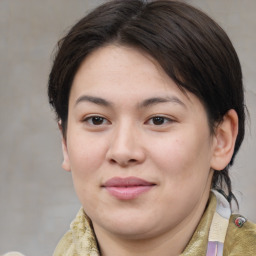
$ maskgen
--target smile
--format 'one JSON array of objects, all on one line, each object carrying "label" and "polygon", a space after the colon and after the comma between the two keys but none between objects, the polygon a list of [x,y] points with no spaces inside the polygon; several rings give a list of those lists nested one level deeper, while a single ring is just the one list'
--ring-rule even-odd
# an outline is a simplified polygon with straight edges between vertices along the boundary
[{"label": "smile", "polygon": [[129,177],[125,178],[115,177],[107,181],[102,187],[104,187],[110,194],[118,199],[123,200],[131,200],[136,198],[142,194],[152,189],[156,184],[152,183],[136,177]]}]

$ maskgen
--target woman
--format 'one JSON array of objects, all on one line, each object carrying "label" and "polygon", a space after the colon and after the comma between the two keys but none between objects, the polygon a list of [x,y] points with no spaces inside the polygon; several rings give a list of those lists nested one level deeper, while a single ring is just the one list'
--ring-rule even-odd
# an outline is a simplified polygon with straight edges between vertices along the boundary
[{"label": "woman", "polygon": [[233,196],[228,171],[243,140],[245,114],[241,67],[236,53],[227,35],[216,23],[203,13],[184,3],[173,1],[158,1],[148,2],[137,0],[116,0],[102,5],[78,22],[60,42],[49,79],[48,93],[50,102],[56,112],[59,126],[63,136],[63,168],[67,171],[71,171],[76,192],[83,206],[72,223],[71,228],[61,240],[56,249],[54,255],[197,255],[256,255],[256,226],[241,216],[231,214],[230,206]]}]

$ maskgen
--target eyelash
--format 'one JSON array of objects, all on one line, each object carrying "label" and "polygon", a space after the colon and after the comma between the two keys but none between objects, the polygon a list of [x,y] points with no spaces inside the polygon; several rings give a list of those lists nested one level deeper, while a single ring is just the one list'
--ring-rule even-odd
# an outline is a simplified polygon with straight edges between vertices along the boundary
[{"label": "eyelash", "polygon": [[[147,124],[151,124],[155,126],[162,126],[162,125],[174,122],[174,120],[170,118],[163,116],[158,115],[154,116],[149,119],[148,120],[146,123]],[[158,124],[154,123],[154,121],[159,122],[160,120],[160,123]]]},{"label": "eyelash", "polygon": [[[160,116],[154,116],[148,119],[145,123],[146,124],[157,126],[161,126],[165,124],[174,122],[174,120],[170,118],[164,117],[166,116],[162,116],[158,115]],[[87,122],[90,125],[95,126],[99,126],[107,124],[110,124],[110,122],[105,118],[104,117],[95,115],[96,116],[90,116],[83,119],[83,122]],[[155,123],[160,122],[157,124]],[[97,123],[98,122],[100,123]]]},{"label": "eyelash", "polygon": [[[100,126],[105,124],[110,123],[107,119],[101,116],[94,115],[96,116],[92,116],[86,117],[87,118],[83,119],[83,122],[87,122],[89,125],[94,126]],[[99,122],[97,121],[101,121],[100,124],[97,124],[93,123],[94,121]]]}]

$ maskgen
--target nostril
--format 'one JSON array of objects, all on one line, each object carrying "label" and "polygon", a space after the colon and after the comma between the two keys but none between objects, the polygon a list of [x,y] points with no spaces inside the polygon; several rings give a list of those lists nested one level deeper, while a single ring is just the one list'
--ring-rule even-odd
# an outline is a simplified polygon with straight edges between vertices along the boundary
[{"label": "nostril", "polygon": [[114,164],[117,163],[113,158],[112,160],[111,158],[110,163]]},{"label": "nostril", "polygon": [[113,164],[118,164],[124,166],[126,166],[133,163],[135,163],[138,161],[135,159],[129,159],[128,161],[122,160],[119,161],[114,159],[110,159],[110,163]]}]

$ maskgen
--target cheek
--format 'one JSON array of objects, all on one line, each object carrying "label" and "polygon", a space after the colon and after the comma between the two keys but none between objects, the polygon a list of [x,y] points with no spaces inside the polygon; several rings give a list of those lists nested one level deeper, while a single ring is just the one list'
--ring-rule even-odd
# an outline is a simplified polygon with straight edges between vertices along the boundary
[{"label": "cheek", "polygon": [[[208,142],[209,138],[205,135],[202,139],[194,133],[193,135],[183,136],[177,137],[174,139],[165,140],[165,146],[159,147],[154,147],[154,157],[153,162],[161,174],[162,177],[164,194],[166,197],[165,199],[168,203],[170,206],[174,201],[177,205],[177,209],[184,209],[184,207],[192,207],[196,199],[200,198],[207,186],[209,186],[211,180],[209,158],[210,148]],[[182,212],[178,214],[183,214]]]},{"label": "cheek", "polygon": [[189,154],[191,146],[189,144],[187,140],[177,138],[179,136],[175,136],[176,138],[168,138],[160,142],[155,143],[155,145],[152,149],[151,155],[157,165],[162,166],[163,169],[169,169],[173,174],[177,174],[182,172],[180,171],[183,170],[186,165],[190,160],[189,158],[190,154]]},{"label": "cheek", "polygon": [[187,133],[182,133],[181,135],[177,134],[172,138],[162,141],[162,143],[155,143],[155,145],[152,149],[151,155],[154,163],[159,167],[157,168],[164,172],[163,175],[169,176],[175,183],[179,182],[181,186],[186,185],[186,180],[191,179],[195,181],[196,179],[200,179],[199,174],[205,173],[206,177],[209,170],[209,164],[210,148],[208,144],[208,140],[207,136],[202,136],[203,138],[196,136],[196,133],[191,134]]},{"label": "cheek", "polygon": [[100,189],[99,186],[99,178],[98,180],[101,165],[104,160],[105,150],[104,143],[100,140],[94,139],[78,135],[74,136],[70,139],[71,143],[70,143],[68,148],[71,168],[71,171],[74,187],[77,195],[84,208],[87,209],[88,205],[93,208],[97,208],[97,201],[96,199]]},{"label": "cheek", "polygon": [[68,151],[73,181],[77,194],[84,194],[84,190],[91,193],[93,184],[96,184],[98,175],[99,175],[99,171],[105,158],[106,144],[105,146],[104,140],[98,139],[93,138],[89,136],[80,135],[78,132],[75,136],[70,137],[70,142],[71,142],[68,146]]}]

